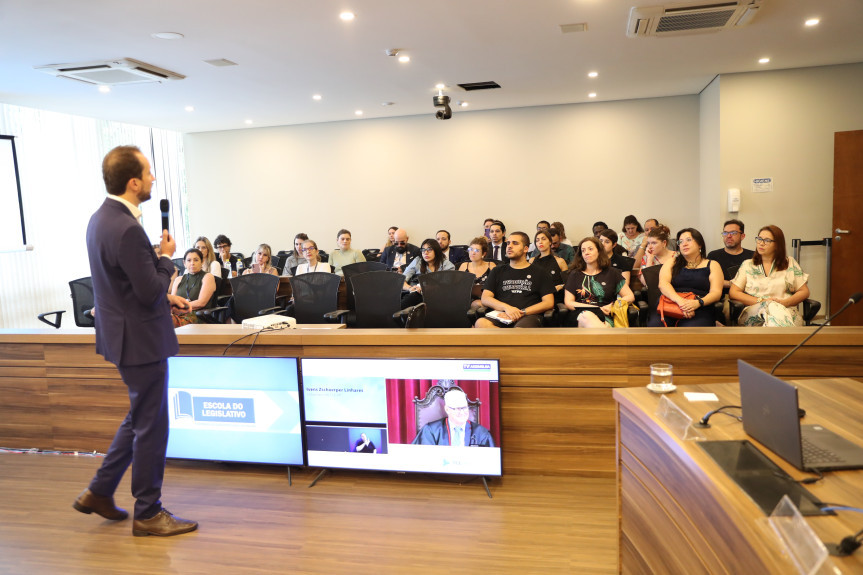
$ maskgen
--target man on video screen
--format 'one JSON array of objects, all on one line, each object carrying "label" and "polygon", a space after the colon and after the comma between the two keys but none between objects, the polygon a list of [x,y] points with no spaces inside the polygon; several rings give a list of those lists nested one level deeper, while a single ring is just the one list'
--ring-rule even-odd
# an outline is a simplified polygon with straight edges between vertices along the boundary
[{"label": "man on video screen", "polygon": [[448,417],[426,424],[411,443],[425,445],[474,446],[487,447],[494,447],[493,439],[487,428],[469,421],[469,410],[467,398],[464,392],[458,389],[452,389],[444,395],[445,409]]}]

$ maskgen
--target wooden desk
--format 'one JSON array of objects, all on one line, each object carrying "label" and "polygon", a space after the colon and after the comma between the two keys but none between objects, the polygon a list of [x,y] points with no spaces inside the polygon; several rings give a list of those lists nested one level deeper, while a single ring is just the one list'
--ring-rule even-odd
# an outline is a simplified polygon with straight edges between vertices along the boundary
[{"label": "wooden desk", "polygon": [[[619,569],[620,573],[715,573],[748,574],[797,573],[759,508],[695,441],[681,441],[655,415],[660,397],[643,388],[614,389],[614,397],[618,403],[618,439],[617,458],[620,514]],[[795,381],[800,389],[800,404],[807,412],[806,423],[822,423],[842,435],[863,445],[863,383],[849,379]],[[739,405],[738,384],[680,386],[668,398],[695,420],[721,405]],[[857,507],[863,506],[863,470],[825,473],[825,479],[806,488],[822,501]],[[836,516],[806,517],[807,521],[822,541],[835,543],[861,529],[861,514],[839,511]],[[730,417],[713,416],[710,429],[700,430],[708,440],[748,439],[797,480],[810,476],[800,472],[744,434],[741,423]],[[845,573],[863,573],[863,554],[859,552],[844,558],[829,558]],[[720,402],[688,402],[683,391],[715,392]]]}]

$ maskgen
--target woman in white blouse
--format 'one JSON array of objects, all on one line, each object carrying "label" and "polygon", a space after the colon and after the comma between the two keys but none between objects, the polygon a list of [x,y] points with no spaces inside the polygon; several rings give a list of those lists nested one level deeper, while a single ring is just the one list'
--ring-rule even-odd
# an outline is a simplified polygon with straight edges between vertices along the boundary
[{"label": "woman in white blouse", "polygon": [[331,273],[332,269],[328,263],[319,261],[319,254],[316,242],[310,239],[304,241],[302,249],[302,255],[306,258],[307,262],[299,265],[294,275],[301,275],[306,273],[317,272]]}]

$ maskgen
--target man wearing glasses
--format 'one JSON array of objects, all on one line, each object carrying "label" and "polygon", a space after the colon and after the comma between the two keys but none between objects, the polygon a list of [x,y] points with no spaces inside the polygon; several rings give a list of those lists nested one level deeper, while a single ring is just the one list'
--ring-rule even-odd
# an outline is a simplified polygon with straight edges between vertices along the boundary
[{"label": "man wearing glasses", "polygon": [[478,328],[517,327],[541,327],[542,314],[553,307],[555,290],[551,276],[545,269],[529,264],[527,260],[529,237],[523,232],[513,232],[505,243],[509,264],[499,265],[490,271],[482,293],[481,304],[494,311],[486,317],[479,318],[474,326]]},{"label": "man wearing glasses", "polygon": [[724,272],[724,293],[727,294],[731,281],[740,265],[746,260],[751,259],[754,254],[753,250],[744,249],[741,244],[745,236],[743,222],[736,219],[725,221],[723,228],[722,237],[725,249],[718,249],[708,253],[708,259],[717,261]]},{"label": "man wearing glasses", "polygon": [[393,234],[393,245],[386,248],[382,253],[380,261],[385,264],[395,272],[402,273],[409,263],[415,258],[420,256],[420,249],[416,246],[408,242],[408,235],[405,229],[400,228]]},{"label": "man wearing glasses", "polygon": [[430,445],[494,447],[494,442],[492,436],[486,428],[469,420],[469,407],[465,393],[459,389],[451,389],[444,395],[445,411],[448,416],[424,425],[411,444]]}]

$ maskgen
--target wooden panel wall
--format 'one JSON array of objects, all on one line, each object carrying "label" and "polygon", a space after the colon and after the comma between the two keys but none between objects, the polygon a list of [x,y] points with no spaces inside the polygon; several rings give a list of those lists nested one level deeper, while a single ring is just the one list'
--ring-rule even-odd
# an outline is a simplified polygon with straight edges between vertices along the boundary
[{"label": "wooden panel wall", "polygon": [[[474,330],[300,330],[259,336],[251,355],[311,357],[346,357],[493,358],[501,361],[503,462],[505,472],[615,477],[615,406],[611,393],[612,388],[646,385],[650,363],[664,360],[673,364],[677,384],[735,381],[738,357],[766,369],[808,334],[808,329],[765,329],[750,328],[656,329],[606,330],[502,330],[491,333]],[[128,407],[126,392],[116,368],[94,353],[94,334],[75,330],[37,330],[26,332],[0,331],[0,446],[105,451]],[[826,328],[776,372],[787,379],[832,376],[863,378],[863,327]],[[189,326],[178,332],[182,355],[220,355],[243,331],[208,330],[206,326]],[[245,355],[249,353],[248,339],[231,346],[227,355]]]}]

